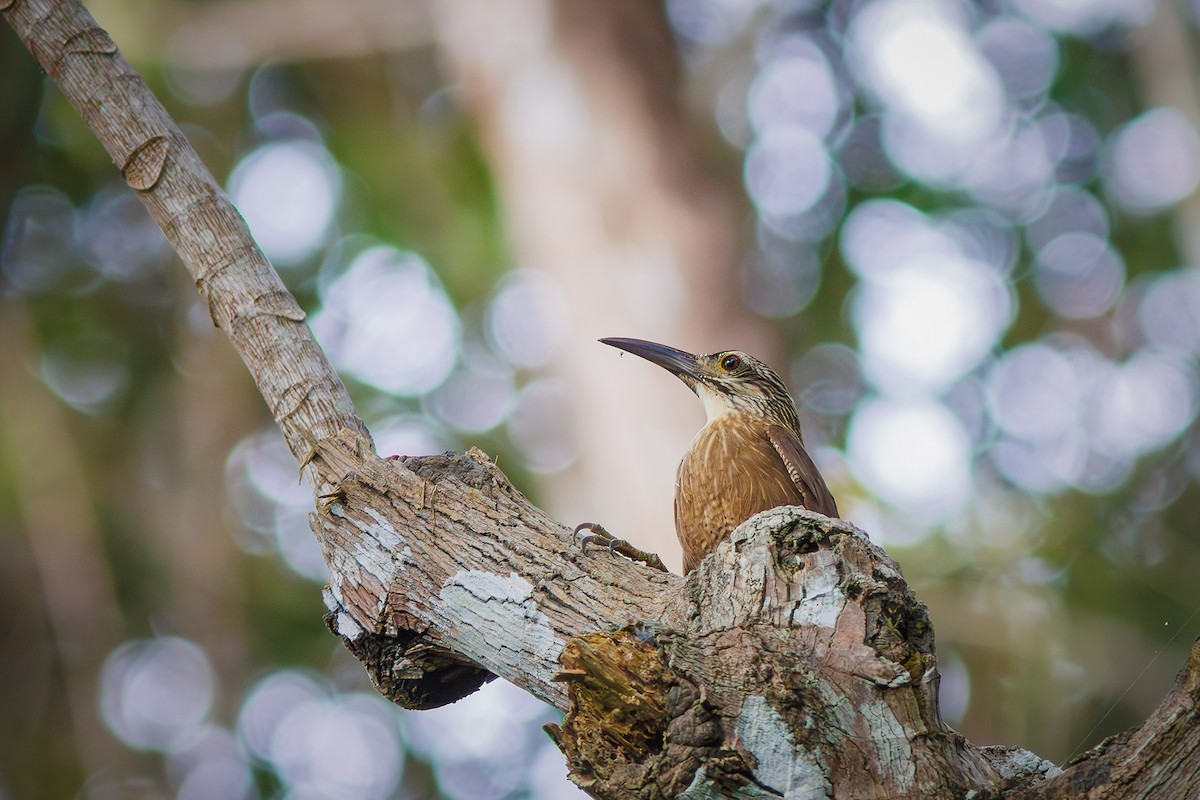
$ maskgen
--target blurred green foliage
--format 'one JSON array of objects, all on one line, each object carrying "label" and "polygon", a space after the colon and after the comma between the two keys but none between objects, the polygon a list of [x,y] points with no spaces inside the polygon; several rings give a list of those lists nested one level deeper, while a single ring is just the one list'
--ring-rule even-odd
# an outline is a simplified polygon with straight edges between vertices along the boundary
[{"label": "blurred green foliage", "polygon": [[[269,417],[171,256],[150,254],[147,268],[121,280],[97,272],[77,234],[46,241],[34,255],[58,276],[31,289],[9,274],[0,276],[0,408],[37,409],[37,419],[7,417],[0,425],[0,604],[9,611],[0,629],[0,797],[164,796],[172,790],[155,757],[118,743],[75,704],[99,692],[102,665],[111,650],[130,638],[173,635],[192,638],[209,652],[217,677],[217,723],[232,728],[241,699],[255,681],[277,668],[301,668],[328,674],[339,689],[367,690],[361,671],[323,627],[320,585],[286,567],[268,536],[248,535],[226,497],[224,455],[193,463],[188,455],[214,440],[233,445],[269,426]],[[1015,516],[1038,520],[1024,545],[1048,574],[1029,581],[1012,546],[980,542],[970,520],[948,525],[908,546],[888,544],[933,612],[943,650],[967,665],[971,702],[958,726],[987,743],[1020,744],[1051,758],[1064,758],[1106,713],[1090,740],[1139,723],[1164,691],[1197,631],[1196,434],[1193,422],[1177,439],[1142,459],[1119,488],[1095,495],[1076,490],[1025,497]],[[201,104],[180,96],[158,62],[138,65],[222,182],[250,150],[272,138],[263,123],[275,111],[308,119],[342,172],[343,192],[335,229],[416,252],[428,262],[458,311],[467,342],[483,343],[486,306],[514,262],[496,182],[471,120],[462,111],[429,43],[407,51],[264,65],[242,74],[226,97]],[[110,159],[5,27],[0,27],[0,220],[10,220],[0,254],[11,262],[21,233],[12,224],[13,209],[37,187],[51,187],[79,215],[120,183]],[[1108,134],[1146,108],[1119,32],[1092,39],[1058,35],[1060,62],[1050,99]],[[833,235],[819,245],[823,266],[820,289],[801,315],[780,322],[781,337],[797,357],[815,342],[857,343],[847,300],[859,286]],[[356,399],[373,422],[400,413],[423,416],[451,446],[477,444],[493,454],[521,489],[537,499],[537,480],[501,426],[481,432],[455,431],[429,413],[427,398],[386,396],[366,382],[347,378]],[[1120,352],[1112,319],[1064,321],[1042,302],[1029,279],[1033,254],[1024,249],[1011,278],[1019,312],[996,346],[995,355],[1063,330]],[[1157,276],[1179,264],[1169,212],[1134,216],[1105,199],[1128,284]],[[46,379],[48,358],[117,366],[116,388],[92,402],[75,402]],[[282,274],[309,311],[318,309],[323,282],[343,266],[323,248]],[[966,195],[907,178],[885,194],[936,217],[974,204]],[[87,572],[85,599],[108,602],[71,630],[55,595],[71,589],[73,569]],[[437,765],[410,753],[400,796],[434,796]],[[26,425],[70,445],[66,453],[18,453]],[[1018,595],[1032,615],[1026,632],[996,608]],[[1067,667],[1093,673],[1080,696],[1062,697]],[[283,796],[278,776],[256,763],[260,796]],[[193,574],[196,541],[224,543]],[[184,540],[171,532],[173,516],[202,510],[207,519],[189,519]],[[58,497],[33,496],[64,475],[76,477]],[[1043,726],[1050,707],[1071,705],[1071,720]],[[56,507],[71,513],[40,528],[33,519]],[[847,208],[882,195],[850,187]],[[849,423],[842,417],[827,422],[836,440]],[[536,376],[515,367],[517,385]],[[186,407],[191,399],[222,419]],[[1084,187],[1104,198],[1097,177]],[[731,146],[718,157],[737,163]]]}]

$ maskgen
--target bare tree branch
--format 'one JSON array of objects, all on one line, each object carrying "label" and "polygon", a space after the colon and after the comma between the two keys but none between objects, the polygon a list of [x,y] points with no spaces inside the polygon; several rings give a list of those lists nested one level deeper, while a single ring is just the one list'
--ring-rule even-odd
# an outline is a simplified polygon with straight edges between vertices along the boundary
[{"label": "bare tree branch", "polygon": [[369,435],[355,413],[350,398],[304,321],[305,315],[255,243],[245,223],[185,137],[140,76],[119,53],[116,44],[79,3],[72,0],[2,0],[0,11],[108,152],[124,178],[172,244],[207,302],[213,322],[225,332],[251,373],[294,454],[303,458],[310,440],[348,428]]}]

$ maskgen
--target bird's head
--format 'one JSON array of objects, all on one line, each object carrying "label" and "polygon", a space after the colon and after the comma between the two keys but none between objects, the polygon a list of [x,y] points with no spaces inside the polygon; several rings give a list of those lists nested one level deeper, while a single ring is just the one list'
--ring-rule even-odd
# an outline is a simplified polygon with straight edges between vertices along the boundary
[{"label": "bird's head", "polygon": [[695,392],[702,402],[709,422],[729,413],[750,413],[765,417],[788,427],[799,434],[799,425],[795,405],[780,377],[759,360],[741,351],[731,350],[695,355],[664,345],[639,339],[621,338],[603,338],[601,342],[641,357],[673,373]]}]

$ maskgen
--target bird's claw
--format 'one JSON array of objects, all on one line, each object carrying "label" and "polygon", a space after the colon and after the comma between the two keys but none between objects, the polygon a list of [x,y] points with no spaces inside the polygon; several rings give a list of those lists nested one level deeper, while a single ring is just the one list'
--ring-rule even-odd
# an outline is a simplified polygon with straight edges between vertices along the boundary
[{"label": "bird's claw", "polygon": [[[589,523],[585,522],[576,526],[574,533],[577,538],[579,548],[585,551],[589,545],[601,545],[612,551],[612,547],[618,540],[601,525],[597,523]],[[581,531],[588,531],[588,533],[581,535]]]},{"label": "bird's claw", "polygon": [[[610,553],[619,554],[636,561],[641,562],[654,569],[666,572],[668,571],[658,555],[637,548],[624,539],[616,538],[601,525],[597,523],[582,523],[574,528],[574,533],[578,538],[579,547],[586,552],[588,545],[603,545]],[[586,531],[590,532],[580,536],[581,531]]]},{"label": "bird's claw", "polygon": [[577,539],[579,549],[586,552],[589,545],[598,545],[603,546],[613,552],[612,546],[617,540],[603,526],[597,523],[581,523],[575,527],[573,532]]}]

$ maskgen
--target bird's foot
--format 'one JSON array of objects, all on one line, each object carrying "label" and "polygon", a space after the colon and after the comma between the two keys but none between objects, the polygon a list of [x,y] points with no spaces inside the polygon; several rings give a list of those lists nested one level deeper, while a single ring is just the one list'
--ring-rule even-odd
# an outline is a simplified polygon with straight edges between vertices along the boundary
[{"label": "bird's foot", "polygon": [[[606,547],[610,553],[617,553],[633,560],[641,562],[652,568],[666,572],[668,571],[658,555],[636,548],[626,540],[616,538],[598,523],[581,523],[574,530],[580,548],[585,551],[589,545],[598,545]],[[589,531],[581,536],[581,531]]]}]

